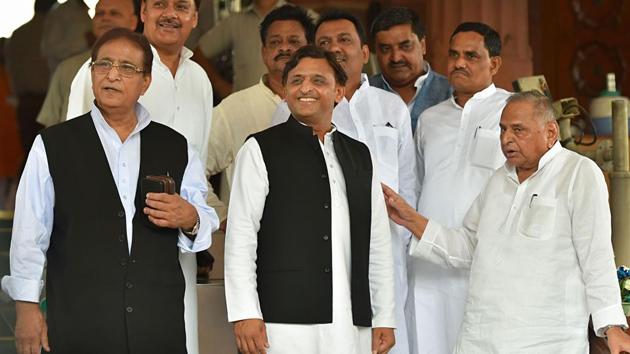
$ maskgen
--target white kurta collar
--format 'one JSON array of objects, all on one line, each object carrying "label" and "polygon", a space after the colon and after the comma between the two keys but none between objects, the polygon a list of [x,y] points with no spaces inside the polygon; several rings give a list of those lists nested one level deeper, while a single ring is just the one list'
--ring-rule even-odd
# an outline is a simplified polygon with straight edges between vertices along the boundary
[{"label": "white kurta collar", "polygon": [[[185,61],[185,60],[189,59],[193,56],[193,52],[187,48],[186,47],[182,47],[180,51],[180,55],[179,59],[178,68],[179,69]],[[151,49],[153,53],[154,57],[153,61],[154,67],[157,65],[162,67],[168,69],[164,63],[161,60],[158,50],[152,45],[151,44]]]},{"label": "white kurta collar", "polygon": [[[151,121],[149,113],[140,103],[136,103],[135,109],[137,121],[136,126],[129,136],[131,136],[138,133],[146,127]],[[93,103],[91,113],[90,113],[94,124],[100,128],[101,130],[108,131],[115,133],[114,129],[109,125],[102,114],[102,113],[95,103]]]},{"label": "white kurta collar", "polygon": [[[496,92],[496,88],[493,82],[489,86],[484,89],[480,91],[475,93],[469,100],[467,103],[470,102],[478,100],[482,100],[487,98],[491,96]],[[454,106],[461,110],[463,107],[456,103],[455,97],[456,99],[455,92],[451,96],[450,100]]]},{"label": "white kurta collar", "polygon": [[[546,152],[542,156],[539,161],[537,170],[531,175],[528,179],[534,176],[541,170],[563,149],[559,141],[555,141],[557,142]],[[503,167],[507,170],[507,175],[513,180],[518,182],[518,176],[515,167],[508,165],[507,160]]]}]

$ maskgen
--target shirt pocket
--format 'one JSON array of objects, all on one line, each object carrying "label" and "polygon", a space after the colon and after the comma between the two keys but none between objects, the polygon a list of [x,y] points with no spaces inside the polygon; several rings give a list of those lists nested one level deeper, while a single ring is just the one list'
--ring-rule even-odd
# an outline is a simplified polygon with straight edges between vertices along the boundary
[{"label": "shirt pocket", "polygon": [[544,240],[544,239],[548,239],[552,236],[554,231],[556,218],[557,200],[556,198],[544,197],[533,195],[529,203],[529,205],[524,207],[521,213],[518,228],[519,232],[528,238]]},{"label": "shirt pocket", "polygon": [[499,167],[502,154],[500,150],[500,135],[499,131],[478,127],[474,135],[470,160],[473,166],[491,169],[493,170]]},{"label": "shirt pocket", "polygon": [[398,130],[390,125],[379,126],[373,126],[374,135],[377,149],[375,159],[378,164],[377,171],[382,181],[389,186],[397,191],[398,185]]}]

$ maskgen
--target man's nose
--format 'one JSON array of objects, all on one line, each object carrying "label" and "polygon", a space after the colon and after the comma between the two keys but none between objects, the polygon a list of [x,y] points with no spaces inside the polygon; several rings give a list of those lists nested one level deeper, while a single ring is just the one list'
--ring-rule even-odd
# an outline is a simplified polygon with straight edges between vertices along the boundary
[{"label": "man's nose", "polygon": [[391,57],[391,61],[397,63],[401,61],[403,59],[401,51],[399,49],[393,48],[395,49],[392,49]]},{"label": "man's nose", "polygon": [[310,79],[305,79],[301,84],[299,89],[301,94],[305,94],[311,92],[313,88],[313,84]]}]

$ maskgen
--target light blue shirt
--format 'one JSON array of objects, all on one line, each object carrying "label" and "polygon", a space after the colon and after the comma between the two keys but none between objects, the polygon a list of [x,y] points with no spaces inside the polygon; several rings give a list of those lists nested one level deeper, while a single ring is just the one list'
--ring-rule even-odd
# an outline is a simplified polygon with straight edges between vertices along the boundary
[{"label": "light blue shirt", "polygon": [[[11,275],[2,278],[2,288],[12,299],[21,301],[38,302],[43,285],[42,276],[53,225],[53,213],[55,201],[55,191],[42,138],[38,135],[33,144],[17,192],[10,256]],[[136,107],[137,125],[123,143],[116,132],[105,120],[97,107],[93,106],[91,112],[92,119],[106,156],[121,201],[125,211],[128,246],[131,253],[133,234],[133,226],[132,222],[135,212],[135,196],[139,174],[140,160],[140,132],[150,123],[151,119],[148,112],[140,103]],[[180,231],[178,239],[178,246],[182,252],[197,252],[207,249],[211,243],[211,233],[218,228],[219,222],[215,211],[205,203],[208,188],[202,164],[195,149],[188,143],[188,162],[184,172],[179,194],[196,208],[200,221],[199,232],[193,242]]]}]

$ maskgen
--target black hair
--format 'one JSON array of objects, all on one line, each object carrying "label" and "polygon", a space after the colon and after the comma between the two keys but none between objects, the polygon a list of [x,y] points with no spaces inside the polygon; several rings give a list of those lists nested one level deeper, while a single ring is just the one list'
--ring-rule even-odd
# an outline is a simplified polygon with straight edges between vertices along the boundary
[{"label": "black hair", "polygon": [[314,25],[313,20],[307,13],[305,9],[299,6],[291,5],[284,5],[271,11],[263,20],[260,25],[260,34],[261,42],[264,46],[269,28],[274,21],[285,21],[290,20],[299,22],[303,28],[307,42],[312,43],[314,39],[315,28]]},{"label": "black hair", "polygon": [[483,36],[484,40],[484,44],[489,53],[490,57],[499,56],[501,51],[501,39],[498,33],[492,28],[486,24],[478,22],[464,22],[457,26],[457,27],[451,35],[450,40],[458,33],[463,32],[475,32]]},{"label": "black hair", "polygon": [[98,38],[92,48],[91,55],[91,60],[92,62],[96,60],[100,48],[105,44],[112,41],[122,39],[131,43],[143,52],[143,75],[147,76],[151,74],[153,57],[153,53],[150,44],[144,35],[137,33],[125,28],[113,28]]},{"label": "black hair", "polygon": [[367,44],[367,38],[365,30],[362,24],[356,17],[349,13],[343,11],[337,10],[332,10],[327,12],[322,15],[317,23],[315,30],[316,31],[323,23],[331,21],[342,20],[347,20],[352,22],[359,37],[362,45]]},{"label": "black hair", "polygon": [[35,13],[46,13],[51,9],[53,5],[57,3],[57,1],[55,0],[36,0],[34,5],[34,9]]},{"label": "black hair", "polygon": [[419,40],[420,40],[426,36],[426,29],[418,15],[408,8],[404,7],[392,7],[379,14],[374,20],[371,26],[370,33],[371,39],[374,40],[377,33],[379,32],[388,30],[394,26],[407,24],[411,25],[412,30],[417,36]]},{"label": "black hair", "polygon": [[337,61],[334,54],[314,45],[307,45],[297,50],[286,64],[283,72],[282,79],[283,85],[286,85],[289,72],[297,66],[302,59],[306,58],[321,59],[325,59],[333,70],[336,82],[344,87],[347,81],[347,75],[342,67]]}]

